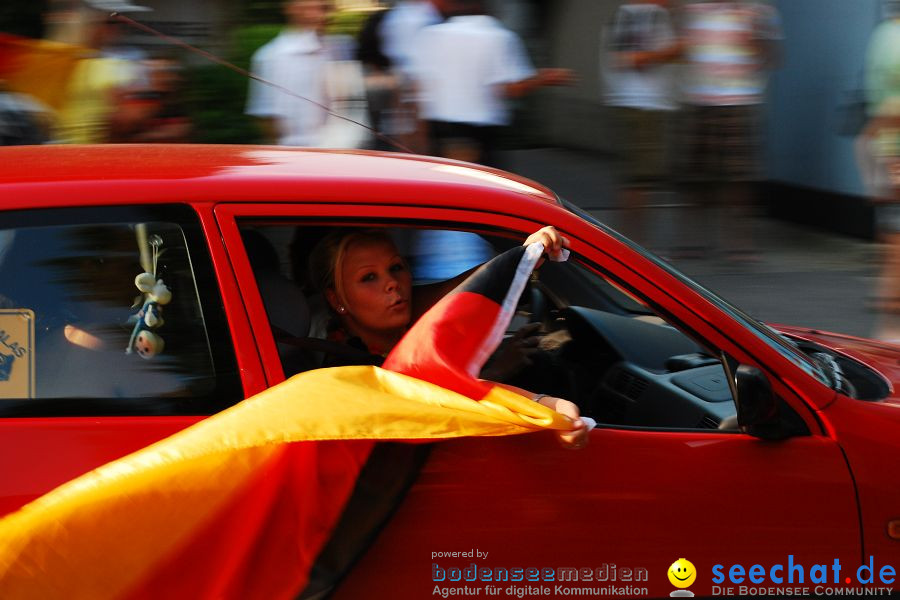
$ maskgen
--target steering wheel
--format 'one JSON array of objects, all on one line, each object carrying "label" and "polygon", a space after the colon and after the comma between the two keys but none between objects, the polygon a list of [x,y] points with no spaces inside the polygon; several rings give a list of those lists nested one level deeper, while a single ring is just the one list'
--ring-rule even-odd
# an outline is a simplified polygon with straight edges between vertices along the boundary
[{"label": "steering wheel", "polygon": [[550,320],[553,307],[552,303],[542,289],[542,283],[530,278],[519,300],[517,311],[523,312],[528,314],[527,323],[538,323],[547,324]]}]

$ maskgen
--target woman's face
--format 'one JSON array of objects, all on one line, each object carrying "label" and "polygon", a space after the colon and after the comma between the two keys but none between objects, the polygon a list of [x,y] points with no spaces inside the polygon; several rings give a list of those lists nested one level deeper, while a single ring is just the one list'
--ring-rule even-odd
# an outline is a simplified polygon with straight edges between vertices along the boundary
[{"label": "woman's face", "polygon": [[404,331],[411,319],[411,276],[393,244],[383,241],[372,240],[351,243],[346,250],[340,274],[344,296],[345,312],[341,313],[339,305],[335,307],[353,329],[365,340],[366,334],[388,334]]}]

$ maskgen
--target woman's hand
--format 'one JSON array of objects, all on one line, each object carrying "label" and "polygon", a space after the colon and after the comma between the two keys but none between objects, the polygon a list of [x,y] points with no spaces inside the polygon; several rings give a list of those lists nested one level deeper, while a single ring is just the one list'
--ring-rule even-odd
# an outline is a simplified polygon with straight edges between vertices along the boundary
[{"label": "woman's hand", "polygon": [[589,438],[589,430],[587,426],[580,417],[580,412],[578,406],[570,401],[559,398],[548,396],[543,396],[538,401],[538,403],[568,417],[572,420],[572,429],[567,431],[561,431],[557,434],[561,444],[566,448],[573,449],[580,449],[587,445]]},{"label": "woman's hand", "polygon": [[528,236],[523,245],[527,246],[535,242],[539,242],[544,246],[545,252],[552,258],[556,258],[563,249],[569,248],[570,243],[568,239],[561,234],[552,226],[547,226]]}]

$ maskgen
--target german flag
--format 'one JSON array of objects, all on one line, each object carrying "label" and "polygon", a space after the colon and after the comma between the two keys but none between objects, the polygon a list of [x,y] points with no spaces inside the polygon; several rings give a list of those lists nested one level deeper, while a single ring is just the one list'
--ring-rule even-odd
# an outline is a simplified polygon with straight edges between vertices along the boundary
[{"label": "german flag", "polygon": [[541,244],[533,244],[528,247],[520,246],[501,254],[479,268],[458,287],[443,298],[422,317],[416,323],[387,357],[384,368],[438,384],[445,388],[477,400],[483,399],[494,387],[491,383],[478,380],[478,375],[489,357],[498,347],[510,323],[520,297],[529,278],[543,251]]},{"label": "german flag", "polygon": [[329,542],[375,440],[437,440],[465,436],[511,435],[543,429],[570,429],[567,418],[508,390],[474,379],[479,369],[502,336],[528,275],[542,252],[540,247],[515,249],[495,259],[439,303],[412,328],[388,358],[388,365],[401,373],[369,366],[323,369],[300,374],[163,441],[83,475],[0,520],[0,598],[200,598],[293,598],[306,586],[318,556]]}]

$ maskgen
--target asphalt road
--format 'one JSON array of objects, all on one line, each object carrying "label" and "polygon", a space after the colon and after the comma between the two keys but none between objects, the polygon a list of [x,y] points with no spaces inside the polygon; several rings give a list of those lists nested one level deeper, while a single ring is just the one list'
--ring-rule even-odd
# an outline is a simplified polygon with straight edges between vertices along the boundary
[{"label": "asphalt road", "polygon": [[[767,322],[806,326],[856,335],[884,339],[900,339],[900,323],[889,322],[872,311],[867,300],[874,293],[880,249],[875,243],[833,234],[762,216],[749,219],[758,261],[738,263],[714,252],[693,258],[680,258],[673,250],[685,228],[691,228],[689,212],[676,197],[663,195],[653,201],[654,207],[644,210],[639,231],[628,231],[616,189],[613,166],[602,156],[560,149],[532,149],[507,152],[505,157],[507,169],[545,184],[566,199],[589,211],[601,220],[666,258],[681,271],[757,318]],[[693,241],[699,245],[709,243],[708,235],[694,234]]]}]

